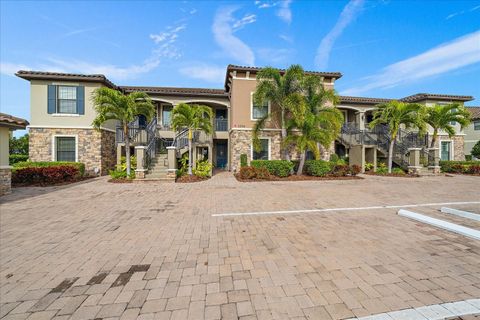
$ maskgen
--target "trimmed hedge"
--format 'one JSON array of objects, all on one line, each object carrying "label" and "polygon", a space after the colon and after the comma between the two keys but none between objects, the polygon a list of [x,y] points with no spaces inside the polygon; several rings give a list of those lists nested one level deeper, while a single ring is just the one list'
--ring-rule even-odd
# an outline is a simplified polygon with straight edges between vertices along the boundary
[{"label": "trimmed hedge", "polygon": [[263,167],[262,167],[245,166],[240,168],[240,172],[239,175],[241,179],[268,179],[270,178],[270,174],[267,168]]},{"label": "trimmed hedge", "polygon": [[289,176],[293,169],[294,165],[291,161],[285,160],[252,160],[250,163],[251,166],[257,168],[266,168],[271,175],[274,175],[278,177],[285,177]]},{"label": "trimmed hedge", "polygon": [[82,175],[79,170],[77,166],[67,165],[58,165],[56,166],[48,166],[28,167],[18,168],[12,172],[12,183],[17,184],[54,184],[64,182],[72,182],[78,180]]},{"label": "trimmed hedge", "polygon": [[50,167],[65,166],[76,167],[80,174],[80,176],[83,176],[85,172],[85,167],[84,163],[76,162],[66,162],[56,161],[46,162],[48,161],[40,162],[32,162],[27,161],[23,162],[19,162],[15,164],[12,173],[20,169],[27,168],[39,168]]},{"label": "trimmed hedge", "polygon": [[480,174],[480,161],[440,161],[440,165],[442,172],[451,173],[475,174]]},{"label": "trimmed hedge", "polygon": [[361,167],[357,165],[350,166],[346,164],[336,164],[332,162],[321,160],[309,160],[305,162],[305,172],[309,175],[314,176],[318,176],[322,177],[329,176],[339,177],[346,176],[355,176],[361,172]]},{"label": "trimmed hedge", "polygon": [[10,154],[9,157],[9,164],[12,165],[17,164],[15,163],[23,162],[27,161],[29,156],[24,154]]},{"label": "trimmed hedge", "polygon": [[240,157],[240,166],[243,167],[247,166],[247,155],[245,154],[241,154]]}]

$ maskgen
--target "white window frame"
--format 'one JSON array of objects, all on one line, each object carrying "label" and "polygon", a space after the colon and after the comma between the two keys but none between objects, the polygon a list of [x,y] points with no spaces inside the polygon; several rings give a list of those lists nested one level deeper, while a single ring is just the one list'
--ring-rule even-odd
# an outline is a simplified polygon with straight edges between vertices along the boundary
[{"label": "white window frame", "polygon": [[[157,114],[157,121],[159,122],[161,127],[163,128],[164,127],[163,118],[163,113],[164,107],[171,107],[171,109],[170,111],[172,112],[175,105],[170,104],[166,103],[161,103],[160,106],[160,112],[161,113]],[[171,122],[172,118],[170,118],[170,129],[171,127]],[[159,117],[160,115],[160,118],[158,118]]]},{"label": "white window frame", "polygon": [[56,144],[56,138],[58,137],[62,138],[63,137],[74,137],[75,139],[75,162],[78,162],[78,135],[73,135],[59,134],[55,134],[57,135],[52,135],[52,161],[57,161],[56,156],[56,149],[57,151]]},{"label": "white window frame", "polygon": [[[254,92],[251,92],[250,95],[250,117],[251,121],[257,121],[261,119],[259,119],[253,118],[253,105],[254,107],[253,98]],[[267,103],[267,116],[269,117],[271,113],[271,103],[269,100]]]},{"label": "white window frame", "polygon": [[441,139],[440,138],[439,143],[440,159],[442,159],[442,142],[450,142],[450,150],[449,159],[447,160],[452,161],[454,158],[454,141],[450,139]]},{"label": "white window frame", "polygon": [[[268,140],[268,159],[266,160],[271,160],[271,138],[269,137],[259,137],[259,140]],[[254,157],[253,156],[254,150],[253,139],[251,143],[250,158],[252,160],[256,160],[252,158]]]},{"label": "white window frame", "polygon": [[[479,131],[480,129],[480,119],[475,119],[477,120],[473,120],[473,130],[475,131]],[[478,124],[478,128],[475,128],[475,125]]]},{"label": "white window frame", "polygon": [[[56,109],[54,114],[52,115],[57,116],[81,116],[78,112],[78,86],[70,85],[58,84],[60,85],[56,85]],[[71,87],[75,88],[75,108],[76,112],[74,113],[63,113],[59,112],[60,104],[60,100],[74,100],[72,99],[60,99],[59,97],[60,87]]]}]

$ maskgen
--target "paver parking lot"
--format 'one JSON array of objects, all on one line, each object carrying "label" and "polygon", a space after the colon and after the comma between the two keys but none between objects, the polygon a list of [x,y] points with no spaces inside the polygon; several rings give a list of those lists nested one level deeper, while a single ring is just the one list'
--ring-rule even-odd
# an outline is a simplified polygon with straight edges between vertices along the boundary
[{"label": "paver parking lot", "polygon": [[[211,216],[224,213],[287,211],[324,208],[363,207],[431,203],[480,201],[480,178],[466,176],[409,178],[367,177],[363,180],[239,183],[226,172],[206,182],[190,184],[167,184],[153,183],[109,184],[104,177],[85,183],[59,187],[15,189],[13,194],[1,198],[0,241],[0,317],[7,319],[86,319],[103,318],[136,319],[344,319],[480,297],[480,242],[395,215],[398,209],[381,209],[326,212],[304,212],[261,215]],[[462,206],[479,210],[478,203]]]}]

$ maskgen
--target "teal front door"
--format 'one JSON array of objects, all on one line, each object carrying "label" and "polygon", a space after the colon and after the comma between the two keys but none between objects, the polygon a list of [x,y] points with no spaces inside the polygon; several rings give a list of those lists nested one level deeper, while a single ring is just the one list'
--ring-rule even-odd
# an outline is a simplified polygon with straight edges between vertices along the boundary
[{"label": "teal front door", "polygon": [[451,159],[451,142],[449,141],[441,141],[441,160],[446,161],[447,161]]},{"label": "teal front door", "polygon": [[227,146],[227,142],[217,142],[215,146],[216,150],[216,166],[217,168],[226,169],[227,165],[227,150],[228,150]]}]

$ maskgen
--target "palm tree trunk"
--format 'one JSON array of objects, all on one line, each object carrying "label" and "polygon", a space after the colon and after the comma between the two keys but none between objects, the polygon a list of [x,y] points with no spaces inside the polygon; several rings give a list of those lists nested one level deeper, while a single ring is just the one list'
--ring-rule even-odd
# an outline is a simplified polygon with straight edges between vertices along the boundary
[{"label": "palm tree trunk", "polygon": [[126,169],[127,177],[130,177],[131,167],[130,150],[130,146],[128,125],[126,122],[124,125],[124,135],[125,143],[126,161]]},{"label": "palm tree trunk", "polygon": [[437,129],[434,129],[432,136],[432,140],[431,143],[430,148],[434,148],[435,146],[436,141],[437,137],[438,134]]},{"label": "palm tree trunk", "polygon": [[[287,132],[285,126],[285,112],[284,108],[282,108],[281,113],[281,138],[283,142],[285,140],[287,136]],[[290,156],[289,156],[287,148],[284,147],[282,152],[283,154],[283,159],[286,160],[290,160]]]},{"label": "palm tree trunk", "polygon": [[306,155],[306,151],[304,151],[300,153],[300,159],[299,166],[297,170],[297,175],[301,175],[303,172],[303,170],[305,162]]},{"label": "palm tree trunk", "polygon": [[192,173],[192,131],[193,130],[189,129],[188,138],[189,159],[188,164],[188,173],[191,177]]},{"label": "palm tree trunk", "polygon": [[388,158],[388,173],[390,173],[392,172],[393,154],[395,139],[391,139],[389,147]]}]

